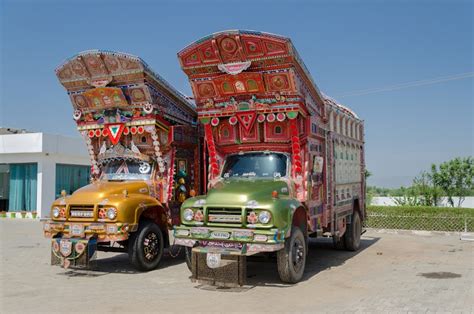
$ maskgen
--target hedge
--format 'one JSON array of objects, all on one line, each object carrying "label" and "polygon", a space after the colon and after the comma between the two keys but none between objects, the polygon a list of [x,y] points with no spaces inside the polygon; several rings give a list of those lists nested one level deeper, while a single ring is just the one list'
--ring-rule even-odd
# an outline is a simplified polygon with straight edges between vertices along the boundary
[{"label": "hedge", "polygon": [[464,232],[462,231],[474,232],[474,208],[468,208],[433,207],[419,206],[368,206],[367,211],[368,218],[365,222],[366,227],[381,229],[427,230],[430,231],[445,231]]}]

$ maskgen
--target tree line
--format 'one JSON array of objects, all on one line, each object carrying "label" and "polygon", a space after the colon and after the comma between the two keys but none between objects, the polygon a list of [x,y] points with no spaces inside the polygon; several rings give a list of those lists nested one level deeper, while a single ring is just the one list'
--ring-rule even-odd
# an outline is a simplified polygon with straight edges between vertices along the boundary
[{"label": "tree line", "polygon": [[[413,179],[411,186],[393,189],[370,186],[367,189],[367,196],[369,200],[375,196],[395,197],[392,199],[399,205],[422,206],[439,206],[442,197],[447,197],[448,204],[453,207],[457,206],[460,207],[467,196],[474,196],[474,157],[468,157],[462,158],[458,157],[442,163],[439,166],[432,164],[430,171],[423,171]],[[366,177],[372,175],[367,170]],[[459,197],[455,203],[454,197]]]}]

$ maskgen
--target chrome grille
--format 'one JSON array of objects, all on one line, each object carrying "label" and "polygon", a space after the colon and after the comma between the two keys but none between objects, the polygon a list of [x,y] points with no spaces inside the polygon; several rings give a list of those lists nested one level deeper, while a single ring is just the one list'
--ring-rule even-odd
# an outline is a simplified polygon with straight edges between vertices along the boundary
[{"label": "chrome grille", "polygon": [[70,218],[93,218],[94,216],[94,205],[70,205],[69,210],[69,214]]},{"label": "chrome grille", "polygon": [[210,207],[212,208],[207,208],[208,222],[209,223],[220,223],[237,224],[241,224],[242,222],[242,209],[240,208],[214,208]]}]

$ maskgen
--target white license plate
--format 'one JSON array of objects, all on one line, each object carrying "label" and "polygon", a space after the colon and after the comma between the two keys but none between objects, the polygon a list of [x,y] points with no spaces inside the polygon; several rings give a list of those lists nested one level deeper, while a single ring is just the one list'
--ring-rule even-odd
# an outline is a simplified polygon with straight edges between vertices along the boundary
[{"label": "white license plate", "polygon": [[72,224],[71,227],[71,234],[74,236],[82,236],[84,231],[84,226],[80,224]]},{"label": "white license plate", "polygon": [[221,254],[219,253],[207,253],[206,259],[206,263],[208,267],[212,269],[220,267],[221,263]]},{"label": "white license plate", "polygon": [[226,239],[230,238],[230,233],[228,232],[227,232],[216,231],[212,232],[210,237],[214,239]]}]

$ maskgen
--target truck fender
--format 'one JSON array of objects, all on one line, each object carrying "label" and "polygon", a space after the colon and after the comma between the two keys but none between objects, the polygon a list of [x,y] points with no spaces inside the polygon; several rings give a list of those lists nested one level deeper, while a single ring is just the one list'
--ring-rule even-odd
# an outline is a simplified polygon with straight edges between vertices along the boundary
[{"label": "truck fender", "polygon": [[291,211],[289,211],[290,216],[288,217],[291,222],[291,224],[288,229],[286,233],[285,237],[289,237],[291,234],[291,230],[294,226],[298,227],[302,230],[304,235],[307,236],[307,217],[308,217],[306,208],[301,202],[294,200],[289,204]]},{"label": "truck fender", "polygon": [[166,207],[161,204],[160,202],[156,201],[155,204],[150,204],[142,205],[136,208],[135,215],[135,221],[139,222],[144,219],[150,220],[157,224],[160,228],[162,232],[165,239],[165,247],[169,247],[168,223],[168,217]]}]

